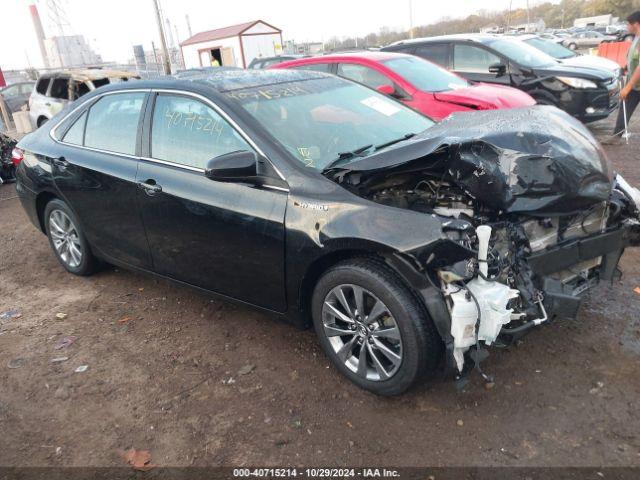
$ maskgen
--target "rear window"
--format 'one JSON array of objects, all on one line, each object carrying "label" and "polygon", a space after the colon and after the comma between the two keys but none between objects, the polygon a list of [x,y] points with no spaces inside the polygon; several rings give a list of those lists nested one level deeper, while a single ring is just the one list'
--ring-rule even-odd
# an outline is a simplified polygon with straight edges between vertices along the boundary
[{"label": "rear window", "polygon": [[122,93],[107,95],[100,99],[90,108],[87,119],[84,143],[85,146],[123,154],[134,155],[135,151],[139,120],[145,93]]},{"label": "rear window", "polygon": [[38,80],[38,82],[36,88],[37,93],[44,95],[48,92],[47,91],[50,81],[50,78],[42,78]]}]

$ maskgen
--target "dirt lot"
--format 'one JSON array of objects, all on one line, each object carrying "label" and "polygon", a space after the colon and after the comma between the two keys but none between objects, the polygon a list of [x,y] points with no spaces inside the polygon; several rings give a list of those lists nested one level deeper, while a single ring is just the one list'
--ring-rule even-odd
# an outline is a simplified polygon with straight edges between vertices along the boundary
[{"label": "dirt lot", "polygon": [[[1,322],[0,339],[0,466],[122,466],[118,450],[131,447],[150,451],[155,464],[163,466],[208,465],[380,465],[411,466],[480,465],[640,466],[640,295],[633,290],[640,284],[640,251],[627,251],[622,260],[623,280],[592,292],[577,320],[552,323],[533,332],[519,346],[493,352],[483,368],[497,377],[495,387],[487,390],[476,374],[465,391],[457,391],[452,382],[432,381],[397,399],[378,398],[347,383],[327,362],[311,331],[301,331],[255,311],[215,300],[163,281],[112,268],[86,279],[66,274],[50,251],[46,238],[28,222],[10,185],[0,186],[0,311],[20,308],[22,317]],[[639,158],[640,133],[626,146],[607,147],[613,163],[633,184],[640,184]],[[78,338],[69,347],[55,350],[57,341],[71,335]],[[89,368],[80,374],[73,371],[84,364]]]}]

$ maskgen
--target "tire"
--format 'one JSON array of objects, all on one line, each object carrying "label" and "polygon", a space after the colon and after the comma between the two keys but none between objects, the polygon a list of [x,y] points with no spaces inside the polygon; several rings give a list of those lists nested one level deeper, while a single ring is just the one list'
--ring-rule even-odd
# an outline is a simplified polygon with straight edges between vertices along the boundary
[{"label": "tire", "polygon": [[[443,345],[433,323],[416,297],[401,281],[395,271],[379,260],[364,258],[342,262],[328,270],[319,280],[314,290],[312,301],[312,315],[315,330],[324,351],[339,371],[357,385],[376,394],[389,396],[401,394],[429,373],[435,372],[442,357]],[[362,292],[364,316],[358,317],[356,295],[358,291]],[[340,291],[349,309],[340,301]],[[367,317],[382,312],[375,320]],[[363,348],[365,361],[361,362]],[[336,309],[341,315],[334,315]]]},{"label": "tire", "polygon": [[570,43],[568,46],[568,48],[574,51],[577,49],[577,45],[574,43]]},{"label": "tire", "polygon": [[52,199],[45,207],[43,219],[47,236],[52,249],[61,265],[70,273],[81,276],[91,275],[96,270],[97,262],[74,214],[65,202],[58,199]]},{"label": "tire", "polygon": [[48,118],[44,117],[40,117],[37,122],[37,127],[39,128],[45,124],[48,120]]}]

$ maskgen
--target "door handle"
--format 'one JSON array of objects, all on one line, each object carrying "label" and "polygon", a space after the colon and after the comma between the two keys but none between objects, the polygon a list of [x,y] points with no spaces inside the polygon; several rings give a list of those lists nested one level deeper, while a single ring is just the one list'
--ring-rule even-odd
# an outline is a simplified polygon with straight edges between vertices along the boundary
[{"label": "door handle", "polygon": [[51,103],[47,102],[46,101],[45,106],[51,106]]},{"label": "door handle", "polygon": [[153,195],[153,194],[162,192],[162,188],[161,186],[156,184],[154,180],[150,179],[143,182],[138,182],[137,184],[140,188],[144,189],[147,194]]},{"label": "door handle", "polygon": [[62,170],[64,170],[71,164],[63,157],[58,157],[60,158],[55,158],[51,161],[55,166]]}]

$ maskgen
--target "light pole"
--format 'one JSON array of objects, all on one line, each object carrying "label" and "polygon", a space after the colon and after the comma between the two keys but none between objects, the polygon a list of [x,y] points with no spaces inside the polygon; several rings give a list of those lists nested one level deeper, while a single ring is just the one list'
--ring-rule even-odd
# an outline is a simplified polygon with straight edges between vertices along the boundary
[{"label": "light pole", "polygon": [[158,2],[158,0],[152,0],[154,6],[158,28],[160,36],[161,45],[163,61],[163,67],[165,75],[170,75],[171,73],[170,61],[164,32],[162,26],[162,22]]}]

